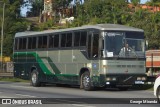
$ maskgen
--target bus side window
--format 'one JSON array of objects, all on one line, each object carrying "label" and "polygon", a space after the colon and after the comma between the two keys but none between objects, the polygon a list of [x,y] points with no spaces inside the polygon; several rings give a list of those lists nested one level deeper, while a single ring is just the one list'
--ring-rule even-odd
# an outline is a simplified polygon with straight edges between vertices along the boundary
[{"label": "bus side window", "polygon": [[88,57],[91,58],[91,54],[92,52],[91,47],[92,49],[91,44],[92,35],[90,33],[88,36]]},{"label": "bus side window", "polygon": [[72,33],[67,33],[66,43],[66,47],[71,47],[72,45]]},{"label": "bus side window", "polygon": [[23,38],[19,38],[19,50],[20,50],[24,49],[22,48],[23,44]]},{"label": "bus side window", "polygon": [[32,49],[36,49],[36,45],[37,37],[33,37],[32,40]]},{"label": "bus side window", "polygon": [[15,42],[14,46],[15,50],[18,50],[18,38],[15,38]]},{"label": "bus side window", "polygon": [[47,36],[43,36],[43,44],[42,48],[47,48]]},{"label": "bus side window", "polygon": [[61,47],[65,47],[66,43],[66,34],[62,34],[61,37]]},{"label": "bus side window", "polygon": [[88,57],[91,58],[98,58],[99,54],[98,55],[99,50],[98,52],[99,48],[99,34],[95,33],[97,34],[89,34],[88,37]]},{"label": "bus side window", "polygon": [[28,49],[36,49],[37,37],[29,37],[28,40],[28,47],[27,45]]},{"label": "bus side window", "polygon": [[38,39],[38,48],[41,48],[39,49],[43,48],[47,48],[47,36],[39,36]]},{"label": "bus side window", "polygon": [[54,37],[54,46],[55,48],[59,47],[59,34],[56,34]]},{"label": "bus side window", "polygon": [[49,35],[49,48],[53,48],[54,46],[54,40],[55,36],[53,35]]},{"label": "bus side window", "polygon": [[22,49],[26,49],[27,39],[28,38],[23,38],[23,42]]},{"label": "bus side window", "polygon": [[29,37],[28,40],[28,49],[32,49],[32,37]]},{"label": "bus side window", "polygon": [[79,46],[80,38],[80,32],[75,32],[74,35],[75,35],[74,38],[74,45],[75,47]]},{"label": "bus side window", "polygon": [[84,31],[82,32],[81,32],[80,45],[81,46],[86,46],[87,33],[88,32]]},{"label": "bus side window", "polygon": [[49,35],[49,48],[55,48],[59,47],[59,34],[54,35],[53,33],[53,35]]},{"label": "bus side window", "polygon": [[92,49],[93,47],[92,52],[92,56],[93,58],[97,58],[98,57],[99,43],[99,34],[93,34],[93,45]]}]

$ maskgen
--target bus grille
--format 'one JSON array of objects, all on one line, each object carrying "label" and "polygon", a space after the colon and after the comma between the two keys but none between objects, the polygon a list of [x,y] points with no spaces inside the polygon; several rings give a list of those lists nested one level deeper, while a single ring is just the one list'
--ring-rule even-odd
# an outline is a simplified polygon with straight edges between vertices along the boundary
[{"label": "bus grille", "polygon": [[136,78],[133,76],[119,76],[118,80],[119,84],[133,84]]}]

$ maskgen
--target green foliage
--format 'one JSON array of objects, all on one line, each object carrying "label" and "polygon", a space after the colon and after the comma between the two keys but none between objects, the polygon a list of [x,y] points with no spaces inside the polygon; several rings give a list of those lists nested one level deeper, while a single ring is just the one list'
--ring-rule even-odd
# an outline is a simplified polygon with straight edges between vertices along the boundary
[{"label": "green foliage", "polygon": [[[123,19],[127,19],[128,21],[129,14],[125,11],[127,11],[127,2],[126,4],[125,0],[119,0],[118,2],[115,0],[86,0],[83,5],[78,4],[76,9],[77,13],[76,12],[75,17],[81,20],[83,20],[82,24],[95,23],[119,23],[123,24],[125,21],[126,20],[121,20],[121,18]],[[123,5],[123,9],[122,7]]]},{"label": "green foliage", "polygon": [[[5,14],[4,21],[4,31],[3,48],[3,55],[6,56],[12,56],[13,46],[13,42],[14,36],[16,32],[24,31],[26,30],[28,25],[30,24],[24,20],[25,19],[20,18],[20,8],[22,4],[23,6],[23,4],[22,0],[10,0],[12,2],[8,2],[10,1],[8,0],[4,0],[3,3],[1,1],[0,6],[0,19],[2,19],[3,10],[2,6],[4,2],[6,4],[5,7],[4,16]],[[2,24],[2,20],[0,20],[0,25]],[[0,30],[1,28],[3,26],[0,26]]]},{"label": "green foliage", "polygon": [[135,4],[133,5],[138,5],[139,4],[141,0],[131,0],[131,3]]},{"label": "green foliage", "polygon": [[160,2],[160,0],[149,0],[152,2]]},{"label": "green foliage", "polygon": [[39,16],[40,15],[40,11],[41,13],[43,9],[43,0],[34,0],[30,1],[31,5],[32,9],[31,7],[31,12],[32,12],[31,16]]},{"label": "green foliage", "polygon": [[[70,27],[75,27],[84,25],[89,24],[110,23],[121,24],[135,27],[143,29],[145,34],[145,38],[149,41],[149,48],[152,49],[159,49],[160,47],[160,12],[154,12],[154,13],[144,9],[140,9],[139,6],[139,1],[141,0],[131,0],[133,5],[137,7],[134,9],[129,8],[127,2],[129,1],[127,0],[84,0],[84,3],[79,2],[78,1],[74,7],[74,15],[75,19],[73,23],[72,24],[68,23],[65,25],[58,26],[54,20],[48,20],[47,22],[38,24],[37,26],[32,29],[36,30],[55,29],[60,29]],[[23,0],[11,0],[11,2],[8,1],[10,0],[0,0],[0,1],[4,1],[6,3],[5,14],[4,35],[4,55],[8,56],[12,56],[13,40],[14,36],[16,32],[25,31],[30,23],[21,18],[20,17],[20,7],[25,5]],[[43,9],[43,5],[42,0],[29,0],[31,3],[33,7],[31,11],[35,16],[39,15],[40,11]],[[53,9],[57,11],[59,9],[65,8],[69,6],[69,3],[73,0],[55,0],[54,4],[53,5]],[[159,6],[160,2],[160,0],[151,0],[153,1],[147,3],[147,5],[158,6]],[[3,3],[0,3],[0,18],[1,18],[3,11],[2,12]],[[3,20],[0,20],[0,26],[2,21]],[[0,28],[1,30],[1,25]]]},{"label": "green foliage", "polygon": [[49,20],[46,22],[38,24],[39,25],[35,28],[34,29],[34,30],[43,31],[41,30],[46,30],[52,28],[53,24],[54,24],[53,20]]},{"label": "green foliage", "polygon": [[73,0],[55,0],[53,3],[53,8],[55,9],[59,9],[57,8],[64,7],[62,8],[68,7],[69,3]]},{"label": "green foliage", "polygon": [[24,82],[29,83],[30,81],[18,78],[12,77],[8,78],[10,77],[0,77],[0,81],[4,81],[15,82]]},{"label": "green foliage", "polygon": [[[145,34],[145,38],[149,41],[149,48],[152,49],[159,49],[160,47],[160,12],[151,12],[148,10],[143,9],[139,8],[139,6],[140,0],[131,0],[131,3],[135,6],[136,6],[134,10],[131,8],[129,8],[126,0],[118,0],[85,0],[84,4],[78,4],[76,5],[76,9],[77,13],[75,15],[76,19],[72,25],[69,26],[80,26],[86,24],[90,24],[109,23],[114,23],[126,25],[135,27],[143,29]],[[158,5],[159,1],[157,0],[152,2],[155,3]]]}]

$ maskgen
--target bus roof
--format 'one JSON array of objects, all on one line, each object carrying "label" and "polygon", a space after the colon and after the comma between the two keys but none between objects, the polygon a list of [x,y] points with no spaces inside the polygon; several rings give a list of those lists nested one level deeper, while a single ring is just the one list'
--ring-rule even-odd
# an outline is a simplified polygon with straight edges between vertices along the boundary
[{"label": "bus roof", "polygon": [[104,30],[115,31],[132,31],[143,32],[143,30],[141,29],[136,28],[128,26],[116,24],[98,24],[94,25],[86,25],[79,27],[72,28],[60,29],[56,30],[52,30],[38,31],[40,32],[35,31],[31,31],[21,32],[16,33],[15,37],[28,36],[33,35],[37,35],[53,33],[67,31],[65,32],[73,30],[79,30],[93,28],[100,30]]}]

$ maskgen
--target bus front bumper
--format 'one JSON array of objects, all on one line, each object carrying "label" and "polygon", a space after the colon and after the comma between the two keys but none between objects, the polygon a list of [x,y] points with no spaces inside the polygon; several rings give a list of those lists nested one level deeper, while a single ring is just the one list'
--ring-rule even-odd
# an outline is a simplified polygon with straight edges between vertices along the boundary
[{"label": "bus front bumper", "polygon": [[102,85],[105,86],[130,86],[138,84],[145,84],[146,80],[147,80],[147,76],[144,74],[112,74],[110,75],[100,75],[100,83],[102,87]]}]

